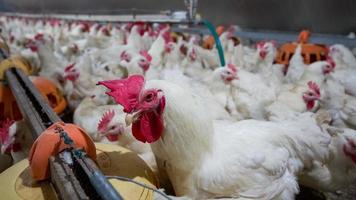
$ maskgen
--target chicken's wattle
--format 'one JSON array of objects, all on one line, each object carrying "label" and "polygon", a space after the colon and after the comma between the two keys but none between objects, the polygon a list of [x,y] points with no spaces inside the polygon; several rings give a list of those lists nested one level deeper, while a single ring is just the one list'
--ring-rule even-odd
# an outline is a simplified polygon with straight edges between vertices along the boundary
[{"label": "chicken's wattle", "polygon": [[132,125],[132,132],[134,137],[138,140],[145,143],[152,143],[156,141],[162,136],[164,127],[163,116],[162,116],[165,106],[165,99],[163,96],[160,101],[159,105],[156,109],[151,111],[143,112],[137,121],[135,121]]},{"label": "chicken's wattle", "polygon": [[350,140],[351,141],[347,141],[349,142],[343,146],[343,150],[346,156],[349,156],[356,165],[356,144]]}]

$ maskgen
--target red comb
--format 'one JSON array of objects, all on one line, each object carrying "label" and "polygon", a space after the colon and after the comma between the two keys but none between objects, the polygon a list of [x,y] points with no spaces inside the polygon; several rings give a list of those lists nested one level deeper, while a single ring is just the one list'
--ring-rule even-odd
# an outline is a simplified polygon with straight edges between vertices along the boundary
[{"label": "red comb", "polygon": [[138,22],[134,22],[134,26],[135,25],[140,27],[140,29],[145,30],[146,27],[144,26],[148,25],[144,22],[142,21],[136,21]]},{"label": "red comb", "polygon": [[180,51],[183,55],[187,55],[188,47],[187,49],[186,45],[182,44],[179,49],[180,49]]},{"label": "red comb", "polygon": [[98,125],[97,130],[100,131],[104,130],[111,121],[115,115],[115,111],[113,110],[109,110],[105,112],[100,120]]},{"label": "red comb", "polygon": [[11,119],[7,119],[5,120],[0,122],[1,127],[0,128],[0,143],[4,143],[5,140],[6,142],[9,138],[9,129],[10,127],[15,121]]},{"label": "red comb", "polygon": [[226,66],[233,71],[235,73],[237,73],[237,68],[232,64],[230,63]]},{"label": "red comb", "polygon": [[168,43],[172,41],[172,39],[170,35],[170,31],[168,30],[164,30],[166,31],[162,32],[162,34],[161,34],[165,41],[165,43]]},{"label": "red comb", "polygon": [[141,52],[140,50],[140,55],[144,56],[150,63],[152,59],[152,56],[146,51],[142,50]]},{"label": "red comb", "polygon": [[131,56],[125,51],[123,51],[120,55],[120,59],[123,60],[127,61],[125,62],[130,62],[131,58]]},{"label": "red comb", "polygon": [[73,63],[65,67],[64,71],[67,72],[71,71],[71,69],[72,71],[75,65],[75,63]]},{"label": "red comb", "polygon": [[110,36],[111,34],[108,28],[107,27],[103,27],[101,30],[106,36]]},{"label": "red comb", "polygon": [[44,36],[42,33],[39,33],[35,35],[34,38],[36,40],[43,40]]},{"label": "red comb", "polygon": [[138,103],[138,98],[140,93],[143,88],[144,84],[144,77],[141,75],[132,75],[125,79],[115,80],[102,81],[98,82],[99,85],[103,85],[109,89],[110,89],[110,91],[105,93],[108,95],[112,97],[113,97],[116,102],[124,107],[124,112],[129,113],[131,113],[135,108]]},{"label": "red comb", "polygon": [[257,48],[261,48],[265,45],[266,41],[261,41],[257,43]]},{"label": "red comb", "polygon": [[90,31],[90,27],[89,23],[85,22],[81,22],[80,25],[81,23],[81,31],[84,32],[89,32]]},{"label": "red comb", "polygon": [[309,89],[313,90],[315,92],[319,95],[320,95],[320,89],[318,85],[314,82],[312,81],[310,81],[306,84],[308,84]]},{"label": "red comb", "polygon": [[127,23],[125,26],[125,30],[129,32],[130,32],[134,24],[135,23]]},{"label": "red comb", "polygon": [[53,27],[54,26],[58,26],[56,25],[60,26],[61,25],[59,20],[54,19],[50,19],[52,20],[49,20],[49,24]]}]

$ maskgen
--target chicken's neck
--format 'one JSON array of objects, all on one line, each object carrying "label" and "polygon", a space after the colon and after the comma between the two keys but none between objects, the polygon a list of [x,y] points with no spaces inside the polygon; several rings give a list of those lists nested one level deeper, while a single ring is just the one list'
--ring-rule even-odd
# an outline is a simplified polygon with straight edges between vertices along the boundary
[{"label": "chicken's neck", "polygon": [[38,55],[41,61],[41,66],[44,70],[48,69],[47,70],[59,67],[61,67],[61,66],[57,60],[57,58],[51,53],[52,51],[50,48],[44,45],[38,45]]},{"label": "chicken's neck", "polygon": [[213,126],[213,122],[210,117],[209,111],[202,103],[200,98],[185,90],[176,85],[170,84],[167,81],[160,85],[164,92],[166,100],[166,106],[163,114],[164,124],[165,128],[161,139],[152,144],[152,149],[155,155],[161,160],[165,161],[172,166],[184,171],[193,171],[195,167],[199,167],[204,156],[212,151],[213,146],[212,142],[214,133]]},{"label": "chicken's neck", "polygon": [[148,52],[148,54],[152,56],[152,63],[151,61],[152,66],[158,66],[162,58],[162,55],[164,51],[164,46],[165,42],[162,36],[159,36],[153,43],[151,47]]}]

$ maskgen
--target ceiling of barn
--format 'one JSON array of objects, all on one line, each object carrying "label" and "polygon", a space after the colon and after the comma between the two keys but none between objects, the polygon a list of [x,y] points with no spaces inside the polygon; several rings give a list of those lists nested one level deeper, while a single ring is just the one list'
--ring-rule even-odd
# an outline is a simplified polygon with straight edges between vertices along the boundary
[{"label": "ceiling of barn", "polygon": [[[331,33],[346,34],[352,31],[356,32],[356,13],[352,11],[356,10],[356,1],[350,0],[344,0],[340,1],[336,0],[241,0],[200,0],[198,4],[198,11],[203,17],[212,21],[216,24],[238,24],[244,28],[263,30],[292,31],[298,31],[304,28],[308,28],[315,32],[324,33]],[[131,8],[136,8],[136,12],[157,12],[161,10],[181,10],[186,9],[182,0],[90,0],[0,0],[0,8],[20,12],[69,13],[114,14],[121,12],[131,13]]]}]

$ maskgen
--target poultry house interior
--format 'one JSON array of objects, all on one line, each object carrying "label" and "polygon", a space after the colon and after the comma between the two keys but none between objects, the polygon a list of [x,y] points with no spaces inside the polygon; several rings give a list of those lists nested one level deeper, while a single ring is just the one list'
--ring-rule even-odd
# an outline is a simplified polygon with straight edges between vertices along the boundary
[{"label": "poultry house interior", "polygon": [[225,0],[227,2],[189,0],[169,1],[155,0],[150,2],[139,0],[106,1],[0,0],[0,186],[1,199],[157,199],[176,199],[327,200],[356,200],[356,47],[354,2],[350,0],[298,1]]}]

